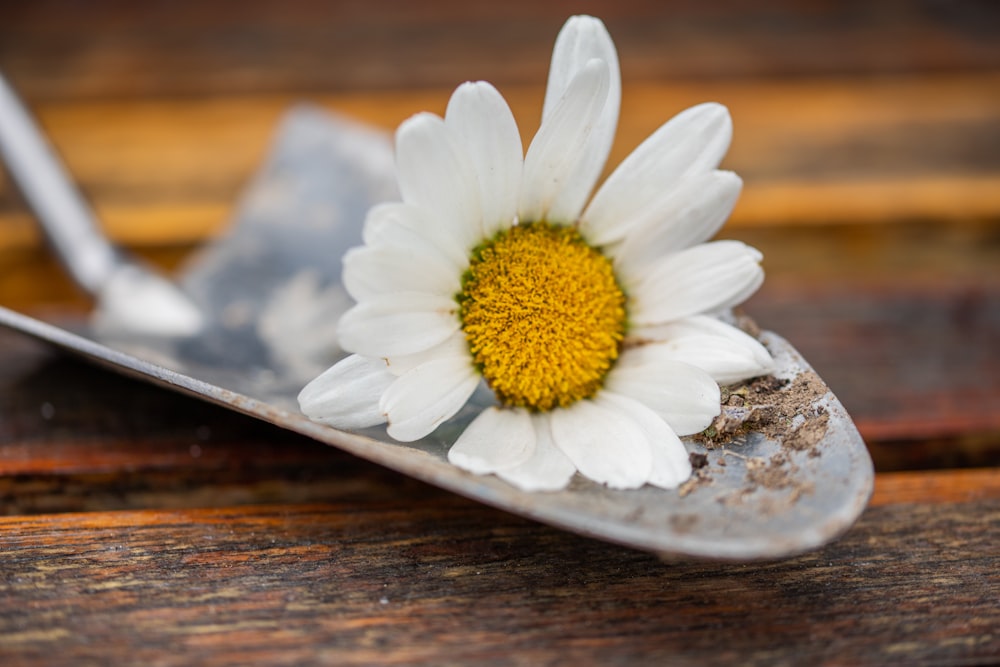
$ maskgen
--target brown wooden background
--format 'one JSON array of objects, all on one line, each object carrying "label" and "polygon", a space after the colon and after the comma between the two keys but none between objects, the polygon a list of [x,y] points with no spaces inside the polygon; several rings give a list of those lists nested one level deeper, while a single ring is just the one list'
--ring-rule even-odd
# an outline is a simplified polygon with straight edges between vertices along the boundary
[{"label": "brown wooden background", "polygon": [[[991,1],[779,2],[403,2],[72,2],[0,2],[0,67],[31,104],[113,237],[168,267],[224,226],[229,212],[266,149],[275,121],[290,104],[307,99],[389,129],[415,111],[442,111],[452,88],[465,79],[489,79],[507,95],[527,137],[535,130],[552,40],[567,15],[588,11],[604,18],[620,49],[625,97],[613,164],[674,112],[712,98],[731,107],[737,131],[726,165],[745,177],[745,193],[724,234],[761,247],[769,280],[747,308],[762,325],[788,337],[821,373],[855,418],[880,471],[873,505],[844,539],[814,554],[785,562],[744,566],[658,562],[650,556],[568,535],[475,505],[289,434],[62,358],[18,336],[0,331],[0,544],[0,662],[7,664],[190,664],[431,663],[556,664],[573,661],[664,664],[988,664],[1000,660],[1000,153],[1000,5]],[[88,305],[52,262],[20,200],[0,172],[0,304],[37,314],[76,312]]]}]

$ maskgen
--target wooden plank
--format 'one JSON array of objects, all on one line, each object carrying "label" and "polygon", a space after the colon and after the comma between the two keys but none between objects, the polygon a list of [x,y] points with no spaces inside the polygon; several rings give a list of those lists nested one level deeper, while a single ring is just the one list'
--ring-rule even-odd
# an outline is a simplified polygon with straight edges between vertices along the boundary
[{"label": "wooden plank", "polygon": [[981,664],[1000,655],[998,553],[1000,501],[884,506],[870,509],[848,536],[820,551],[783,562],[745,565],[682,562],[663,563],[649,556],[556,531],[443,494],[423,501],[400,497],[381,503],[250,507],[158,512],[127,512],[0,519],[0,646],[7,665],[86,664],[128,660],[165,665],[278,664],[552,664],[578,661],[620,664]]},{"label": "wooden plank", "polygon": [[1000,430],[1000,361],[995,352],[1000,335],[1000,292],[995,285],[915,285],[880,290],[869,284],[865,289],[834,283],[823,285],[773,284],[765,287],[747,306],[761,325],[779,332],[791,341],[837,394],[868,440],[946,439],[971,434],[986,435],[987,458],[996,457]]},{"label": "wooden plank", "polygon": [[[652,83],[627,86],[618,137],[609,165],[615,165],[671,115],[695,103],[716,99],[730,106],[736,125],[735,141],[724,165],[744,176],[745,193],[733,216],[729,229],[814,224],[998,219],[1000,209],[1000,74],[984,73],[957,76],[860,80],[676,83]],[[285,96],[252,96],[203,99],[60,103],[38,106],[40,119],[112,237],[132,246],[190,244],[221,231],[240,193],[266,153],[267,144],[283,111],[300,98]],[[359,93],[314,97],[319,104],[389,130],[421,109],[443,112],[451,87],[412,92]],[[39,237],[23,205],[7,184],[0,181],[0,252],[35,247]],[[537,126],[542,96],[541,84],[505,89],[527,143]]]},{"label": "wooden plank", "polygon": [[[873,507],[844,539],[820,551],[781,563],[739,566],[690,563],[663,564],[648,556],[555,531],[457,498],[246,418],[73,362],[51,359],[43,347],[6,334],[0,373],[15,384],[2,388],[1,455],[9,496],[34,506],[14,508],[41,515],[0,518],[0,650],[7,665],[106,662],[127,657],[147,663],[268,664],[509,661],[514,658],[537,664],[577,659],[634,664],[644,662],[775,664],[804,660],[855,664],[984,662],[997,654],[997,543],[1000,527],[1000,480],[995,470],[879,475]],[[73,509],[91,510],[84,514],[50,514]],[[113,508],[156,508],[143,511],[106,511]]]},{"label": "wooden plank", "polygon": [[[0,68],[11,73],[33,97],[48,98],[215,95],[267,91],[315,91],[450,86],[461,80],[484,78],[504,84],[534,82],[543,77],[555,35],[562,22],[580,6],[517,0],[501,3],[467,3],[454,0],[414,3],[398,0],[378,3],[256,0],[238,5],[217,1],[180,6],[100,0],[84,5],[68,0],[0,4]],[[981,70],[1000,67],[1000,50],[994,38],[999,18],[996,6],[990,2],[917,3],[895,0],[874,3],[773,0],[765,3],[626,0],[593,0],[583,9],[604,18],[617,41],[627,76],[635,80],[797,77]]]},{"label": "wooden plank", "polygon": [[938,471],[902,472],[881,473],[877,475],[873,496],[869,505],[875,507],[892,504],[951,503],[969,502],[987,499],[1000,500],[1000,468],[991,468]]},{"label": "wooden plank", "polygon": [[[254,436],[237,439],[209,435],[185,439],[156,437],[155,447],[143,440],[125,439],[113,432],[70,440],[39,434],[36,441],[0,444],[0,515],[9,516],[144,509],[173,510],[225,506],[303,503],[370,503],[400,495],[416,500],[440,493],[433,488],[333,449],[289,434],[272,435],[273,429],[259,426]],[[992,468],[880,472],[871,505],[971,502],[1000,499],[1000,469]],[[211,424],[225,431],[229,418],[221,413]]]}]

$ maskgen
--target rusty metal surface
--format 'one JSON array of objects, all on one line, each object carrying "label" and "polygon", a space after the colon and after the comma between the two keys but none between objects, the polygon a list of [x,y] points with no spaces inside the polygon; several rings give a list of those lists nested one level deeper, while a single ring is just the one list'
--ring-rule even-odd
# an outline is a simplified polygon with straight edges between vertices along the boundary
[{"label": "rusty metal surface", "polygon": [[122,372],[223,405],[311,437],[403,473],[503,509],[576,532],[670,556],[745,560],[788,556],[814,548],[842,534],[862,511],[872,491],[874,476],[871,460],[855,427],[836,398],[788,343],[772,332],[761,335],[777,361],[776,381],[766,386],[735,388],[715,438],[684,440],[692,452],[704,455],[693,479],[676,491],[648,488],[617,492],[577,477],[567,490],[554,493],[524,493],[494,477],[467,474],[446,462],[448,445],[489,397],[479,395],[450,423],[420,442],[401,444],[390,440],[381,427],[351,434],[310,422],[298,412],[295,397],[305,383],[341,355],[334,345],[332,324],[349,303],[339,283],[342,251],[360,242],[360,226],[369,204],[394,196],[391,146],[386,136],[310,108],[293,109],[281,125],[269,159],[239,206],[230,234],[204,249],[180,274],[180,283],[206,315],[210,326],[194,340],[125,336],[81,326],[76,333],[0,308],[0,323]]}]

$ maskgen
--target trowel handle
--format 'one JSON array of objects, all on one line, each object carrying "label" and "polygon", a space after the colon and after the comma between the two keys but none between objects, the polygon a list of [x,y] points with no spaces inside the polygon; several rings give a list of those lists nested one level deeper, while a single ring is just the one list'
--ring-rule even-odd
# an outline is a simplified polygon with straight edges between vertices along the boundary
[{"label": "trowel handle", "polygon": [[7,80],[0,73],[0,153],[9,173],[30,206],[55,250],[75,280],[91,294],[97,294],[123,260],[117,251],[102,234],[92,210],[73,186],[63,166]]}]

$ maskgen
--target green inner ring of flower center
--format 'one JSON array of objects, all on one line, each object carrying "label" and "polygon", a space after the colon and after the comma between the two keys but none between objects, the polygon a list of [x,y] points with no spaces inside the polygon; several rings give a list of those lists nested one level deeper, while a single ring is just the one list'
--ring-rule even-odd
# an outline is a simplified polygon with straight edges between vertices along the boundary
[{"label": "green inner ring of flower center", "polygon": [[595,395],[618,356],[626,326],[626,296],[617,283],[610,260],[585,242],[576,229],[537,222],[512,226],[475,249],[458,295],[463,330],[475,363],[502,404],[542,411],[568,406],[581,399]]}]

